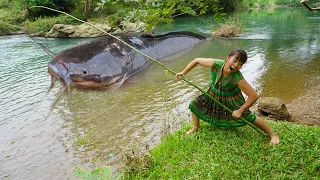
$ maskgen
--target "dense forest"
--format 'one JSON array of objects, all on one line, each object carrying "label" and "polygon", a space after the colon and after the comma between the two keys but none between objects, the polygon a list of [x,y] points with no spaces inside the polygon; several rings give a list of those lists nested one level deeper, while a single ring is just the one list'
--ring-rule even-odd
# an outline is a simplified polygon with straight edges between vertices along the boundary
[{"label": "dense forest", "polygon": [[34,6],[44,6],[66,12],[80,19],[93,22],[106,23],[114,27],[120,27],[127,22],[142,22],[146,23],[146,30],[149,31],[155,26],[160,23],[168,23],[172,22],[174,17],[181,15],[199,16],[205,14],[211,14],[216,21],[222,21],[227,13],[240,9],[259,8],[282,6],[297,6],[300,4],[295,0],[235,0],[225,0],[221,1],[217,0],[172,0],[168,1],[158,0],[19,0],[15,1],[5,0],[0,0],[0,35],[4,35],[22,32],[29,34],[37,33],[41,35],[49,31],[53,25],[58,23],[65,24],[79,24],[79,22],[53,11],[41,8],[34,8]]}]

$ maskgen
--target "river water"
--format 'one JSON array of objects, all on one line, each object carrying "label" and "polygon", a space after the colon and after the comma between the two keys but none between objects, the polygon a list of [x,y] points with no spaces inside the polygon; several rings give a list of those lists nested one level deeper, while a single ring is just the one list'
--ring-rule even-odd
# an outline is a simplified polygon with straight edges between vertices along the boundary
[{"label": "river water", "polygon": [[[74,168],[78,166],[84,167],[90,170],[103,165],[111,165],[115,172],[122,164],[121,155],[124,150],[146,151],[158,144],[162,136],[179,128],[183,122],[191,122],[187,104],[199,91],[182,81],[176,81],[174,77],[157,65],[153,65],[132,79],[121,88],[113,91],[72,89],[71,98],[64,94],[52,109],[51,106],[56,99],[62,86],[58,84],[49,92],[50,77],[46,70],[50,57],[29,38],[24,35],[0,37],[0,153],[0,179],[76,179],[72,174]],[[230,50],[234,48],[241,48],[246,50],[249,58],[242,70],[244,76],[262,97],[272,96],[281,98],[288,104],[311,87],[320,85],[320,14],[302,9],[279,9],[238,12],[234,14],[243,21],[245,33],[239,37],[227,39],[221,38],[212,38],[190,51],[166,59],[163,64],[177,72],[182,70],[188,62],[197,57],[210,57],[224,59]],[[174,24],[161,26],[157,31],[187,30],[202,33],[210,32],[210,27],[203,18],[179,17]],[[54,53],[58,53],[65,49],[90,41],[92,39],[64,39],[36,38]],[[201,67],[197,67],[188,74],[187,78],[201,87],[205,87],[210,78],[208,69]]]}]

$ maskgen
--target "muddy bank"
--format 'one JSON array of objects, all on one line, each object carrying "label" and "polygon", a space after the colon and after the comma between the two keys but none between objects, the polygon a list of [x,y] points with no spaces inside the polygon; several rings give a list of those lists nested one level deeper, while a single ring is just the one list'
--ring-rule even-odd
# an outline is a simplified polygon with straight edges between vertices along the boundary
[{"label": "muddy bank", "polygon": [[320,85],[307,90],[304,94],[303,94],[289,104],[286,105],[289,112],[291,116],[290,121],[297,123],[308,125],[320,125]]}]

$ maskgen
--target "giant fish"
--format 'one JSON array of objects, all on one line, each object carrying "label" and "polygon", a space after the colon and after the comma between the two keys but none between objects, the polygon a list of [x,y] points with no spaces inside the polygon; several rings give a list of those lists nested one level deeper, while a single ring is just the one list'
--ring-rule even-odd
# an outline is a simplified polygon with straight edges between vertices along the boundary
[{"label": "giant fish", "polygon": [[[70,86],[86,87],[93,88],[103,87],[120,86],[126,79],[142,70],[152,63],[148,58],[135,51],[115,38],[108,36],[106,36],[86,44],[81,45],[65,50],[58,54],[53,56],[52,60],[48,65],[48,72],[51,76],[51,88],[57,79],[61,80],[70,91]],[[206,37],[201,35],[190,32],[170,32],[168,33],[155,35],[149,34],[128,34],[116,35],[116,36],[145,54],[157,60],[160,60],[165,57],[192,47],[206,39]]]}]

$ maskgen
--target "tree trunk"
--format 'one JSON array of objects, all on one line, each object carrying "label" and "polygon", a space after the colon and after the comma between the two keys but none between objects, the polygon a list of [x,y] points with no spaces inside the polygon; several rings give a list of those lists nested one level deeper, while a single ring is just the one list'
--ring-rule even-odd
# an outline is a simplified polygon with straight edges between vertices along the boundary
[{"label": "tree trunk", "polygon": [[85,15],[85,18],[89,17],[88,16],[89,10],[90,12],[91,4],[92,0],[86,0],[85,7],[85,13],[84,11]]}]

